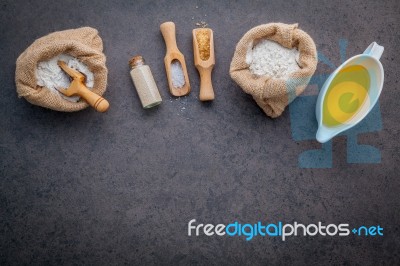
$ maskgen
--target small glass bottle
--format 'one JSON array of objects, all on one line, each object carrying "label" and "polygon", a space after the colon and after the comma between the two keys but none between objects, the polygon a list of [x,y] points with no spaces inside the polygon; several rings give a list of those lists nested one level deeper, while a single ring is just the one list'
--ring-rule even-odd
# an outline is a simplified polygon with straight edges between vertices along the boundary
[{"label": "small glass bottle", "polygon": [[142,56],[134,56],[129,62],[131,69],[130,73],[138,94],[143,107],[143,108],[147,109],[159,105],[162,101],[160,94],[152,74],[150,69],[148,65],[145,65],[145,62]]}]

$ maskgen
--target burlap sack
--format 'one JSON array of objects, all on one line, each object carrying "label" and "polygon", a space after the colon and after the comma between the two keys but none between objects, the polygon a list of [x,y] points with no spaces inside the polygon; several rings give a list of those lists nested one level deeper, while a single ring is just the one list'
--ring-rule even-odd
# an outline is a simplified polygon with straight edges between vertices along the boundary
[{"label": "burlap sack", "polygon": [[[294,24],[290,25],[281,23],[271,23],[258,26],[248,31],[241,39],[237,45],[230,67],[230,75],[235,82],[247,93],[252,95],[254,99],[267,115],[273,118],[280,116],[287,105],[303,92],[315,70],[317,65],[317,53],[315,45],[311,37],[306,33],[298,28],[298,24]],[[291,74],[289,80],[278,79],[267,76],[257,76],[252,74],[249,69],[249,65],[246,62],[246,54],[259,40],[265,38],[277,42],[287,48],[297,47],[300,53],[299,64],[302,69]]]},{"label": "burlap sack", "polygon": [[59,111],[69,112],[78,111],[89,106],[83,99],[75,103],[63,99],[59,93],[37,85],[35,74],[38,62],[46,61],[62,53],[70,55],[77,58],[88,67],[94,75],[94,84],[93,91],[97,94],[101,95],[105,92],[107,83],[107,69],[105,64],[106,58],[103,52],[103,44],[97,30],[89,27],[82,27],[84,28],[73,29],[55,32],[40,38],[33,42],[18,58],[16,64],[16,72],[15,79],[18,96],[23,97],[28,101],[33,104]]}]

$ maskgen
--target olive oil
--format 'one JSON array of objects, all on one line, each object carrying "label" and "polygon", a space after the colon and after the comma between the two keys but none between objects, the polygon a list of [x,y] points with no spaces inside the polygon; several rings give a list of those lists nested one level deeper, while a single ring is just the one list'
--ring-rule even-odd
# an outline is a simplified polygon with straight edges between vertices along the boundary
[{"label": "olive oil", "polygon": [[354,65],[344,68],[338,73],[331,83],[326,93],[323,104],[322,123],[328,127],[336,127],[345,124],[351,123],[352,118],[356,115],[363,105],[368,104],[369,102],[370,77],[367,69],[360,65]]}]

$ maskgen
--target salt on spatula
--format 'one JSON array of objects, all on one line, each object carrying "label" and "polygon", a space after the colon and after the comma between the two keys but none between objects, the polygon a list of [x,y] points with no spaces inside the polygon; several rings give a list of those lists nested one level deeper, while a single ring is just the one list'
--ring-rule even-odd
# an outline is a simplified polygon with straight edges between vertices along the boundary
[{"label": "salt on spatula", "polygon": [[176,39],[176,35],[175,24],[172,22],[166,22],[160,25],[160,29],[166,44],[166,55],[164,59],[167,77],[169,85],[170,93],[175,96],[183,96],[189,94],[190,90],[190,85],[186,67],[185,59],[183,55],[179,50],[177,46]]}]

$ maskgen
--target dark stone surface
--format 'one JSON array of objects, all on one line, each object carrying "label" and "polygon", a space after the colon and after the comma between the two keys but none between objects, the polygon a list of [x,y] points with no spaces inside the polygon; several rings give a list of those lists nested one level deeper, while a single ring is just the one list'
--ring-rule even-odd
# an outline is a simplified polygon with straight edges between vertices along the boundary
[{"label": "dark stone surface", "polygon": [[[399,86],[400,8],[399,1],[156,1],[4,1],[0,1],[0,83],[1,87],[0,110],[0,264],[181,264],[234,264],[360,265],[399,264],[400,178]],[[254,26],[268,22],[297,23],[313,37],[318,49],[336,65],[340,64],[338,39],[348,39],[348,56],[360,53],[374,40],[386,47],[381,61],[385,69],[385,85],[380,101],[383,130],[359,135],[359,142],[377,147],[381,152],[382,159],[380,164],[348,164],[346,160],[346,137],[337,137],[333,142],[333,167],[326,169],[300,169],[297,156],[305,150],[319,147],[316,141],[297,142],[292,139],[289,111],[275,121],[267,118],[248,95],[243,93],[227,74],[236,43],[245,32]],[[15,62],[19,54],[37,38],[51,32],[81,26],[97,27],[103,39],[109,72],[108,90],[105,95],[112,106],[107,114],[100,114],[91,109],[75,113],[61,113],[34,106],[16,96],[14,80]],[[247,243],[243,237],[187,237],[187,222],[196,218],[198,223],[265,222],[348,223],[352,225],[382,225],[384,237],[292,237],[283,243],[279,238],[257,237]],[[216,100],[206,105],[198,101],[199,77],[193,65],[191,31],[200,20],[206,21],[214,29],[217,63],[213,72]],[[165,47],[158,26],[169,19],[177,24],[178,45],[186,57],[193,93],[186,98],[174,99],[168,94],[163,62]],[[142,54],[152,69],[164,100],[160,107],[149,110],[142,109],[129,76],[128,61],[135,54]],[[328,73],[333,70],[319,63],[316,74]]]}]

